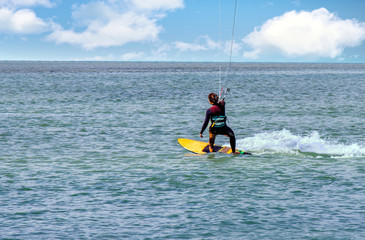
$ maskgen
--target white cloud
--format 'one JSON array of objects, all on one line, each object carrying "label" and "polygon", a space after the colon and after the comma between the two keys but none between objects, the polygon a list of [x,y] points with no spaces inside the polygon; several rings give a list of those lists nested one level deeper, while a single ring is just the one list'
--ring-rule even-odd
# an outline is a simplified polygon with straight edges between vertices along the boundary
[{"label": "white cloud", "polygon": [[244,53],[244,57],[253,59],[259,57],[276,53],[291,57],[326,57],[335,58],[340,56],[346,47],[354,47],[360,45],[365,38],[365,24],[352,19],[342,20],[335,15],[324,8],[320,8],[311,12],[303,11],[299,12],[291,11],[267,21],[259,28],[257,28],[243,39],[243,42],[252,47],[252,51]]},{"label": "white cloud", "polygon": [[55,5],[48,0],[0,0],[0,33],[23,34],[32,34],[39,33],[47,31],[51,29],[52,22],[44,20],[36,16],[34,11],[25,7],[41,6],[46,7],[51,7]]},{"label": "white cloud", "polygon": [[135,61],[143,59],[145,57],[145,53],[143,52],[129,52],[131,53],[127,53],[122,55],[120,60],[125,61]]},{"label": "white cloud", "polygon": [[231,51],[231,47],[232,49],[232,54],[233,56],[238,55],[239,52],[242,48],[242,46],[238,43],[235,41],[233,41],[233,44],[231,41],[227,41],[226,40],[225,45],[223,50],[226,55],[230,55]]},{"label": "white cloud", "polygon": [[38,6],[51,7],[55,4],[52,3],[48,0],[1,0],[0,2],[0,6],[11,8],[25,7]]},{"label": "white cloud", "polygon": [[49,24],[37,17],[35,13],[31,10],[27,9],[21,9],[17,11],[12,10],[7,8],[0,8],[0,32],[20,34],[27,34],[38,33],[43,32],[49,29]]},{"label": "white cloud", "polygon": [[104,24],[99,21],[91,22],[85,31],[81,32],[76,32],[73,30],[65,30],[61,28],[55,29],[55,31],[46,38],[59,43],[67,43],[80,45],[85,49],[91,50],[97,47],[104,47],[119,46],[129,42],[148,41],[148,40],[152,41],[157,39],[158,34],[161,30],[159,26],[155,25],[155,22],[145,17],[137,15],[132,12],[129,12],[111,20]]},{"label": "white cloud", "polygon": [[180,51],[184,52],[187,51],[203,51],[207,50],[218,49],[220,48],[219,43],[214,41],[207,36],[201,36],[197,38],[197,39],[194,43],[190,43],[179,41],[177,41],[173,42],[174,47]]},{"label": "white cloud", "polygon": [[180,41],[175,41],[174,44],[175,48],[182,52],[187,51],[196,51],[207,50],[207,47],[204,46],[199,44],[193,43],[187,43]]},{"label": "white cloud", "polygon": [[162,27],[157,24],[157,21],[165,16],[159,11],[171,10],[182,7],[181,0],[167,1],[160,0],[156,2],[151,0],[146,1],[144,6],[140,0],[112,1],[107,2],[94,2],[76,7],[72,15],[76,23],[75,27],[84,28],[80,30],[72,29],[66,30],[59,26],[46,38],[57,43],[67,43],[81,46],[83,48],[89,50],[101,47],[121,46],[127,43],[133,42],[156,41],[160,32],[162,31]]},{"label": "white cloud", "polygon": [[171,44],[159,44],[161,45],[157,48],[152,50],[144,59],[144,60],[151,61],[168,61],[173,60],[168,57],[168,53],[172,50],[172,48]]},{"label": "white cloud", "polygon": [[131,3],[136,7],[141,10],[173,10],[178,8],[182,8],[184,7],[183,0],[130,0]]},{"label": "white cloud", "polygon": [[189,43],[180,41],[177,41],[173,42],[173,47],[176,49],[181,52],[185,52],[189,51],[193,52],[202,51],[214,51],[215,53],[214,57],[230,56],[231,52],[231,47],[232,49],[232,56],[237,56],[241,50],[242,48],[242,44],[238,43],[235,41],[231,42],[231,40],[223,42],[217,42],[213,40],[208,36],[199,36],[193,43]]}]

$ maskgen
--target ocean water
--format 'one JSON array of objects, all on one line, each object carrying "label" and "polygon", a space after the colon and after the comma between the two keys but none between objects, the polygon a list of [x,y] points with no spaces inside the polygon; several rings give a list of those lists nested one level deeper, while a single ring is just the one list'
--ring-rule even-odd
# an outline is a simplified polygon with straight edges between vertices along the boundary
[{"label": "ocean water", "polygon": [[[221,154],[193,155],[178,145],[177,138],[184,137],[198,140],[205,112],[209,106],[207,94],[219,91],[219,69],[226,69],[226,64],[210,63],[46,62],[6,62],[0,62],[0,239],[365,239],[365,64],[299,64],[232,63],[228,76],[223,72],[221,83],[231,89],[226,98],[229,124],[236,134],[238,148],[251,152],[253,156],[233,156]],[[215,143],[228,145],[228,138],[219,135]],[[207,129],[203,140],[208,141]]]}]

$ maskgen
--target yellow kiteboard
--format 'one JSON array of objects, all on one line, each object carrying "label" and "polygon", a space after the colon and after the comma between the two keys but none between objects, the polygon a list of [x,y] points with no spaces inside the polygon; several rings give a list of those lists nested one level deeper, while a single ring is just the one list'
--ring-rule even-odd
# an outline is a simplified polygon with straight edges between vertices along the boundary
[{"label": "yellow kiteboard", "polygon": [[[209,143],[199,141],[188,139],[183,138],[179,138],[178,141],[181,146],[186,149],[194,153],[199,154],[205,154],[210,152],[209,147]],[[231,154],[232,154],[232,150],[231,148],[226,146],[222,146],[214,145],[213,149],[216,152]],[[251,155],[252,154],[241,150],[236,149],[236,153],[243,154]]]}]

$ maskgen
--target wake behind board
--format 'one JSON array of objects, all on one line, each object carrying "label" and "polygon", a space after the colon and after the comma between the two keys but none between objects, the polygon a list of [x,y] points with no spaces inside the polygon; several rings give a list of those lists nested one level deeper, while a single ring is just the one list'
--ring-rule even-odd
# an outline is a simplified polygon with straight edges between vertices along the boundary
[{"label": "wake behind board", "polygon": [[[199,154],[205,154],[210,152],[209,147],[209,143],[193,140],[189,139],[179,138],[178,141],[181,146],[186,149],[194,153]],[[230,147],[214,145],[213,149],[214,149],[215,152],[225,153],[228,154],[232,154],[232,150]],[[239,154],[243,154],[250,155],[252,154],[241,150],[236,149],[236,152],[239,152]]]}]

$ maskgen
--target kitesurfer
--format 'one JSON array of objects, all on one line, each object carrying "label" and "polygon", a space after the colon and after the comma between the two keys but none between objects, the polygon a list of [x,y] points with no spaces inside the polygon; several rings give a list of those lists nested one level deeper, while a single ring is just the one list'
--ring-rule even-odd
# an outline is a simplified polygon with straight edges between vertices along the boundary
[{"label": "kitesurfer", "polygon": [[209,102],[212,106],[206,111],[206,115],[205,120],[200,132],[200,137],[203,137],[203,133],[208,125],[209,121],[211,121],[211,124],[209,128],[209,141],[210,147],[209,145],[210,152],[214,152],[213,146],[215,141],[216,135],[224,135],[230,138],[230,143],[233,155],[236,153],[236,142],[235,135],[232,129],[226,125],[225,106],[225,101],[223,100],[219,101],[217,94],[211,92],[208,96]]}]

